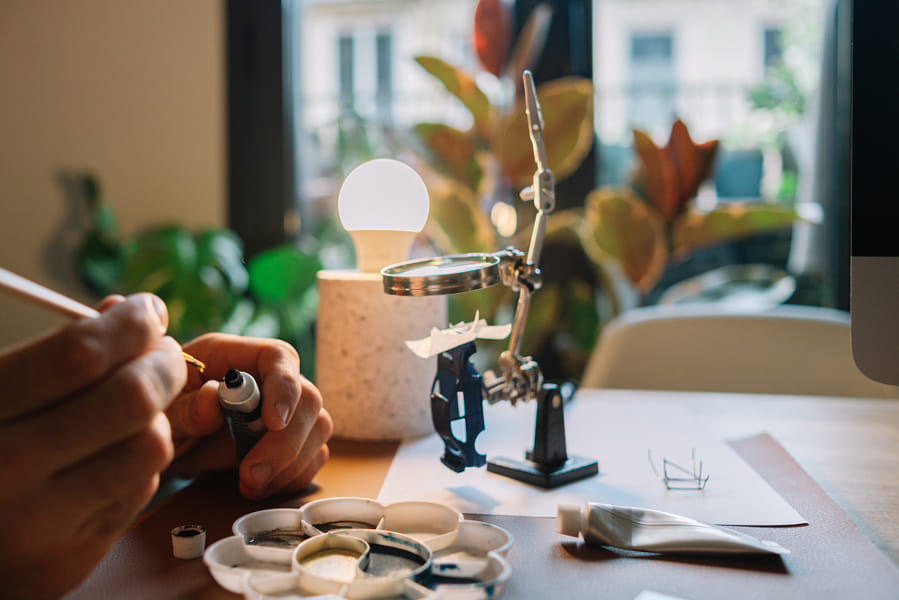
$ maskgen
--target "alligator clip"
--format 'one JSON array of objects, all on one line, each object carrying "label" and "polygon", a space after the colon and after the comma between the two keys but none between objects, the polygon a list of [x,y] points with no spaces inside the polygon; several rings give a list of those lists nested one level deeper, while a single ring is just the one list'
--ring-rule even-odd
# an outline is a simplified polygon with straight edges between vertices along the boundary
[{"label": "alligator clip", "polygon": [[[486,457],[476,451],[475,444],[476,438],[485,429],[482,404],[483,392],[482,378],[468,358],[476,352],[475,342],[469,342],[438,354],[438,368],[432,388],[431,399],[432,418],[435,431],[443,438],[445,449],[441,462],[455,472],[462,472],[467,467],[480,467],[486,465]],[[452,422],[465,419],[465,441],[461,440],[453,434]],[[464,410],[460,410],[460,395]]]}]

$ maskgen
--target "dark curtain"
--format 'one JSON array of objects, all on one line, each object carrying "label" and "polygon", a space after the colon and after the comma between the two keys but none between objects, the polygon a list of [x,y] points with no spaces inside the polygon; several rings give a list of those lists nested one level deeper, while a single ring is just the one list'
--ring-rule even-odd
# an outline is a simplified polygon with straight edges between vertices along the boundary
[{"label": "dark curtain", "polygon": [[809,228],[808,247],[800,250],[806,257],[793,266],[803,281],[810,284],[816,281],[827,289],[823,295],[837,308],[849,310],[850,168],[850,108],[851,94],[850,49],[851,45],[850,16],[850,2],[843,0],[832,0],[827,8],[823,34],[821,74],[813,176],[811,186],[811,198],[823,208],[824,222],[819,225],[799,225]]}]

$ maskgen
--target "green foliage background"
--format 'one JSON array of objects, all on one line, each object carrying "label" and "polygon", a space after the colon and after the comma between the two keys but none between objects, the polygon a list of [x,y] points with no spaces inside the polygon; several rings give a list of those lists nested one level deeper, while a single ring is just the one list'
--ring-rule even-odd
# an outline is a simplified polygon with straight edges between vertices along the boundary
[{"label": "green foliage background", "polygon": [[103,201],[99,182],[95,175],[86,173],[81,176],[82,191],[90,213],[90,224],[76,253],[75,267],[83,283],[99,297],[145,291],[155,293],[167,303],[170,318],[169,333],[182,343],[203,333],[215,331],[258,337],[275,337],[290,342],[300,354],[304,374],[314,378],[314,323],[317,310],[316,276],[322,265],[317,256],[300,250],[295,244],[285,244],[269,249],[247,261],[240,238],[229,229],[208,229],[192,232],[177,224],[164,224],[147,229],[129,237],[121,236],[113,210]]}]

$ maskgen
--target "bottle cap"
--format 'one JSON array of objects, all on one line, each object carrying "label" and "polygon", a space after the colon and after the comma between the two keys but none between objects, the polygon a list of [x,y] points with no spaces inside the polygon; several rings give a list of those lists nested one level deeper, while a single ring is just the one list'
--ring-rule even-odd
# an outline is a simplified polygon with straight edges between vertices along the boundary
[{"label": "bottle cap", "polygon": [[580,505],[568,504],[559,504],[557,510],[557,516],[556,529],[558,533],[574,537],[577,537],[582,530],[584,525],[584,517]]}]

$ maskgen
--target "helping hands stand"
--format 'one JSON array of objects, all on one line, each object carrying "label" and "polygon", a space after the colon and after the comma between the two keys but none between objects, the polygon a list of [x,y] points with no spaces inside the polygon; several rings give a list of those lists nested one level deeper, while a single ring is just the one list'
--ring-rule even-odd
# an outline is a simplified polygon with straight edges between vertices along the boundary
[{"label": "helping hands stand", "polygon": [[[438,358],[438,370],[434,385],[440,388],[439,394],[432,391],[432,416],[436,430],[444,440],[445,450],[442,462],[454,471],[462,471],[467,466],[483,466],[485,457],[475,451],[475,438],[483,429],[482,388],[491,404],[503,400],[513,403],[534,399],[538,402],[533,450],[526,452],[524,461],[500,458],[487,462],[488,471],[536,485],[549,488],[598,474],[598,463],[592,459],[568,456],[565,439],[564,406],[567,400],[558,386],[544,382],[539,366],[532,358],[520,356],[520,348],[532,293],[541,287],[542,279],[539,266],[548,215],[555,209],[555,178],[547,167],[543,133],[543,121],[531,72],[523,73],[526,108],[536,167],[532,185],[521,191],[521,199],[534,201],[537,212],[527,255],[513,247],[488,255],[466,255],[401,263],[382,269],[385,293],[404,295],[431,295],[473,290],[496,284],[495,268],[502,283],[519,293],[508,349],[502,352],[498,360],[499,376],[487,371],[482,380],[468,359],[475,351],[473,341],[443,353]],[[452,422],[461,419],[466,421],[466,440],[461,440],[452,433]],[[459,408],[459,393],[464,397],[464,415]]]},{"label": "helping hands stand", "polygon": [[520,346],[532,294],[542,283],[539,266],[548,215],[555,209],[555,177],[546,166],[546,156],[543,138],[543,121],[531,72],[525,71],[523,76],[529,131],[537,167],[530,187],[520,192],[523,200],[533,199],[537,212],[527,255],[523,261],[518,255],[508,270],[500,269],[503,283],[519,293],[509,348],[500,355],[498,363],[502,373],[500,377],[486,382],[489,401],[500,398],[514,402],[537,397],[537,411],[533,449],[526,453],[524,462],[500,457],[489,461],[487,467],[488,471],[533,484],[549,488],[594,475],[599,471],[597,461],[588,458],[568,456],[564,423],[564,405],[569,398],[563,398],[562,391],[558,386],[544,382],[538,364],[529,357],[521,357]]}]

